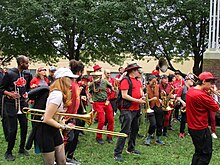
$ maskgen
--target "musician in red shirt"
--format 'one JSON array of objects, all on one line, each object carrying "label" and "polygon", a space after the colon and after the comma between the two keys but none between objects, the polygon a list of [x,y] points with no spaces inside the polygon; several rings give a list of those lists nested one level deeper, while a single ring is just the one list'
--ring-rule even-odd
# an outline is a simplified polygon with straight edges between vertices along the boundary
[{"label": "musician in red shirt", "polygon": [[[139,66],[135,63],[132,64],[130,64],[125,68],[125,72],[127,72],[127,75],[121,80],[120,85],[121,94],[123,99],[120,113],[120,117],[119,117],[121,125],[121,133],[125,133],[129,135],[128,140],[127,153],[136,155],[140,155],[140,151],[136,150],[135,147],[135,143],[139,128],[140,106],[140,104],[145,103],[145,98],[143,97],[143,93],[140,81],[136,79],[136,78],[138,74],[138,69],[142,67]],[[125,137],[118,137],[117,143],[114,152],[114,159],[121,162],[123,161],[122,154],[123,149],[125,145],[126,139]],[[123,103],[127,103],[126,105]]]},{"label": "musician in red shirt", "polygon": [[208,127],[208,117],[209,111],[220,112],[219,106],[218,105],[210,95],[208,95],[206,91],[210,90],[211,87],[214,82],[214,80],[216,80],[210,72],[204,72],[200,74],[198,78],[199,78],[197,86],[190,88],[186,94],[186,113],[188,126],[188,130],[191,136],[193,143],[195,147],[195,152],[192,159],[192,165],[197,165],[199,164],[208,165],[211,159],[212,155],[212,140],[210,131]]}]

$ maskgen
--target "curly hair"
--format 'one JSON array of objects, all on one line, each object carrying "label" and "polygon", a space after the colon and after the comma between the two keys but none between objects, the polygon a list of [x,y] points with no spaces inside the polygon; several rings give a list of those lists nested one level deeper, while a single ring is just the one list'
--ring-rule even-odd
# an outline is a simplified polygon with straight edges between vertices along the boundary
[{"label": "curly hair", "polygon": [[80,61],[75,60],[71,60],[69,63],[69,66],[71,70],[73,73],[73,74],[77,74],[79,72],[83,72],[84,70],[84,64]]}]

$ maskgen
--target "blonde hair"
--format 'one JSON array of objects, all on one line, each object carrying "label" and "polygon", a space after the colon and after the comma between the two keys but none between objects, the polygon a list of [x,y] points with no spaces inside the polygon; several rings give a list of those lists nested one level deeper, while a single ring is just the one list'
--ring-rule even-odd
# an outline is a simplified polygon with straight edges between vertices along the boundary
[{"label": "blonde hair", "polygon": [[57,79],[51,84],[50,88],[50,92],[52,92],[54,90],[58,90],[62,92],[63,96],[63,102],[65,107],[67,107],[71,105],[72,104],[71,95],[70,85],[69,81],[70,83],[70,78],[66,77],[62,77],[58,79]]}]

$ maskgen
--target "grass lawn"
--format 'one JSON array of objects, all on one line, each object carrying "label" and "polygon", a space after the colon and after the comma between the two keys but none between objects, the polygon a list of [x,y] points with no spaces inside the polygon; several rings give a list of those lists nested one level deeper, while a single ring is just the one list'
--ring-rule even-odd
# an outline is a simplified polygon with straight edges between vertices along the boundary
[{"label": "grass lawn", "polygon": [[[162,139],[166,144],[163,146],[159,146],[153,143],[149,146],[143,145],[144,139],[139,137],[137,140],[136,149],[140,150],[143,153],[139,156],[129,155],[125,151],[127,144],[126,145],[123,153],[123,157],[125,162],[121,163],[115,162],[113,158],[113,153],[115,145],[117,138],[115,137],[113,138],[114,142],[113,144],[108,144],[107,142],[103,145],[98,144],[95,140],[95,133],[86,132],[86,135],[79,137],[80,142],[76,151],[75,156],[83,165],[113,165],[117,164],[132,165],[188,165],[191,163],[191,159],[194,152],[194,147],[191,141],[191,139],[188,135],[184,138],[179,138],[179,122],[172,124],[175,129],[174,131],[168,131],[168,137],[162,137]],[[6,143],[4,139],[2,128],[0,130],[0,141],[1,145],[0,152],[1,155],[0,160],[0,164],[5,165],[35,165],[43,164],[42,159],[40,154],[36,155],[33,149],[29,150],[30,156],[28,157],[24,157],[18,154],[19,135],[17,138],[16,145],[14,148],[13,153],[16,157],[15,161],[11,162],[7,162],[4,158],[4,154],[6,149]],[[213,147],[214,151],[210,165],[216,165],[220,164],[220,159],[219,155],[220,151],[220,146],[219,139],[213,141]],[[115,130],[119,131],[118,113],[115,118]],[[145,125],[141,124],[140,132],[142,135],[145,131]],[[220,135],[220,131],[217,127],[217,135]],[[103,135],[103,139],[106,139],[106,135]],[[98,126],[94,123],[92,127]],[[151,142],[154,142],[153,138]]]}]

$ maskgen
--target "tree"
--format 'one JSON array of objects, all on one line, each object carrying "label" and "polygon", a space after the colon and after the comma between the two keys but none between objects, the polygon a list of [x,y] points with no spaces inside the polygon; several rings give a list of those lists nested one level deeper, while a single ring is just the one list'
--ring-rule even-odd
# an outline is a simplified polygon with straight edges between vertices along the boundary
[{"label": "tree", "polygon": [[142,11],[139,15],[137,23],[138,25],[138,30],[136,29],[141,34],[137,37],[134,36],[135,40],[133,41],[135,49],[132,50],[134,54],[139,55],[154,55],[158,60],[161,56],[167,59],[169,65],[169,69],[176,71],[171,62],[171,58],[178,62],[185,60],[187,60],[189,56],[193,57],[194,61],[193,72],[197,75],[202,72],[203,54],[207,46],[208,33],[209,11],[209,2],[204,0],[199,1],[195,0],[171,0],[157,0],[151,1],[147,0],[139,1],[139,5],[145,5],[145,11]]},{"label": "tree", "polygon": [[190,55],[194,60],[193,72],[198,75],[202,70],[203,58],[203,54],[207,46],[209,13],[209,3],[204,0],[150,0],[73,0],[57,0],[53,1],[45,0],[22,0],[18,1],[12,0],[2,0],[0,6],[0,47],[3,51],[4,57],[8,56],[12,57],[17,54],[28,54],[33,59],[40,59],[48,63],[56,61],[59,58],[63,58],[81,60],[86,63],[93,61],[99,60],[113,64],[118,64],[124,61],[125,53],[132,53],[134,59],[139,59],[146,55],[154,56],[158,59],[162,57],[166,58],[170,69],[174,71],[178,69],[173,67],[171,60],[173,59],[177,62],[181,62],[188,59]]},{"label": "tree", "polygon": [[128,44],[129,38],[124,35],[124,33],[128,28],[128,26],[134,19],[132,15],[136,12],[136,8],[130,0],[108,0],[104,1],[84,0],[61,0],[52,1],[46,0],[23,0],[19,1],[9,0],[3,0],[0,6],[1,10],[0,17],[2,17],[0,27],[1,31],[0,44],[4,54],[3,56],[21,54],[27,54],[33,59],[40,59],[45,62],[53,62],[59,58],[64,57],[70,60],[72,59],[81,60],[85,62],[100,60],[111,63],[120,63],[123,59],[122,53],[127,51],[125,48]]}]

